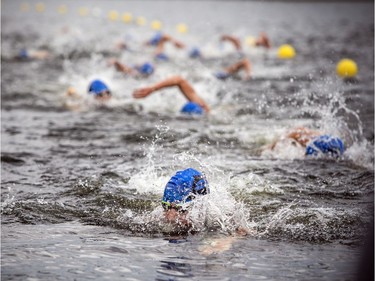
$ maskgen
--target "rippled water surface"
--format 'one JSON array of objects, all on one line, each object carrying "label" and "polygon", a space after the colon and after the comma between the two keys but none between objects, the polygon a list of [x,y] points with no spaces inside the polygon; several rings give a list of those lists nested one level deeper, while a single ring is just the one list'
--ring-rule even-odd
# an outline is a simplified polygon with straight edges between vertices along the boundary
[{"label": "rippled water surface", "polygon": [[[92,1],[46,1],[43,12],[36,11],[37,1],[2,1],[1,150],[1,197],[2,231],[1,276],[6,280],[361,280],[358,274],[365,251],[368,230],[373,223],[374,155],[374,40],[373,3],[305,3],[214,1]],[[192,167],[204,171],[210,184],[211,193],[193,206],[189,214],[193,227],[188,231],[164,224],[160,200],[166,183],[176,170]],[[137,79],[120,75],[107,62],[114,57],[130,65],[152,60],[153,49],[142,44],[156,32],[149,27],[152,20],[161,20],[164,31],[184,42],[188,48],[199,46],[205,56],[200,61],[188,58],[187,51],[167,47],[170,62],[155,62],[156,72],[149,78]],[[268,152],[262,149],[295,126],[304,126],[340,136],[348,147],[341,159],[305,158],[296,147],[288,146]],[[133,90],[156,82],[172,75],[180,75],[187,79],[212,108],[209,114],[199,118],[182,117],[179,111],[185,101],[176,89],[167,89],[142,100],[132,99]],[[230,33],[244,40],[262,31],[267,32],[273,45],[269,51],[244,45],[244,54],[252,62],[252,79],[248,81],[235,77],[225,81],[217,80],[212,74],[240,58],[231,46],[218,42],[221,34]],[[88,82],[96,78],[104,79],[112,89],[113,99],[101,107],[86,94]],[[344,80],[335,75],[336,62],[346,57],[356,60],[359,70],[356,79]],[[144,17],[149,22],[144,26],[109,20],[106,15],[112,10]],[[51,57],[45,60],[14,60],[21,48],[49,50]],[[285,43],[292,44],[298,55],[292,60],[277,59],[278,46]],[[64,94],[68,87],[75,87],[82,98],[68,110]],[[251,233],[243,238],[234,234],[239,225],[248,228]],[[187,34],[177,33],[175,26],[183,22],[190,28]],[[118,41],[125,41],[130,49],[121,51],[115,48]],[[58,13],[64,3],[67,14]]]}]

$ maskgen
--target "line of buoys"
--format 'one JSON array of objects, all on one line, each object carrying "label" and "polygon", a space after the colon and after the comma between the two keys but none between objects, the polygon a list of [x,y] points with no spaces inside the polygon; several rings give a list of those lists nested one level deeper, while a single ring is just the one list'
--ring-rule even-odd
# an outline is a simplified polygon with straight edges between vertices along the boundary
[{"label": "line of buoys", "polygon": [[[358,71],[358,67],[355,61],[345,58],[339,61],[336,66],[336,74],[343,78],[351,78],[357,75]],[[296,51],[292,45],[288,44],[283,44],[278,48],[277,55],[278,59],[293,59],[296,55]],[[112,21],[118,21],[120,18],[120,14],[116,10],[112,10],[108,12],[108,19]],[[160,31],[163,26],[162,22],[158,20],[151,21],[150,27],[154,30]],[[133,22],[133,15],[128,12],[123,13],[121,18],[124,23],[129,23]],[[176,31],[181,34],[186,33],[188,29],[187,25],[183,23],[176,24]],[[45,12],[46,8],[45,4],[43,2],[39,2],[35,4],[35,10],[39,13]],[[141,26],[146,26],[147,21],[143,16],[138,16],[134,21],[136,25]],[[245,39],[245,44],[249,46],[254,46],[256,42],[256,38],[252,36],[247,36]],[[90,12],[89,8],[85,7],[80,7],[78,10],[78,14],[81,16],[87,16]],[[65,5],[61,5],[57,7],[57,12],[62,15],[68,13],[68,7]],[[102,11],[99,7],[95,7],[91,10],[91,14],[96,17],[100,17],[102,15]],[[26,2],[22,2],[20,6],[20,11],[25,12],[30,11],[30,4]]]}]

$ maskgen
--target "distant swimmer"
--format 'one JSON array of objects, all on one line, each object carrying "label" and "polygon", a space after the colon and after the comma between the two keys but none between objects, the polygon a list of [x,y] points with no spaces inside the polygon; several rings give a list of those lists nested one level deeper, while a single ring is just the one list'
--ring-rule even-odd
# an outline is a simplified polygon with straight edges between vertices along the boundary
[{"label": "distant swimmer", "polygon": [[147,77],[153,74],[155,70],[154,66],[152,63],[148,62],[143,63],[143,64],[131,66],[131,67],[121,63],[117,60],[112,60],[111,59],[110,64],[114,65],[117,70],[128,75],[136,77]]},{"label": "distant swimmer", "polygon": [[214,74],[218,79],[224,80],[232,76],[242,70],[244,71],[243,81],[244,80],[249,80],[251,77],[251,64],[249,60],[250,59],[244,58],[239,61],[227,67],[222,71],[220,71]]},{"label": "distant swimmer", "polygon": [[163,197],[161,202],[164,209],[164,216],[167,222],[179,224],[185,226],[190,226],[190,222],[186,218],[191,203],[197,198],[210,193],[209,186],[205,176],[200,172],[192,168],[189,168],[178,172],[168,181],[165,187]]},{"label": "distant swimmer", "polygon": [[195,59],[199,58],[203,58],[203,55],[201,50],[197,47],[192,47],[194,48],[191,48],[188,54],[189,57]]},{"label": "distant swimmer", "polygon": [[287,144],[304,149],[304,154],[307,156],[319,156],[323,155],[333,157],[338,157],[342,156],[345,150],[345,146],[343,141],[339,137],[333,136],[320,132],[303,127],[297,127],[292,130],[287,134],[274,142],[269,146],[266,149],[272,150],[281,149]]},{"label": "distant swimmer", "polygon": [[271,48],[271,44],[269,38],[266,34],[265,32],[261,32],[258,37],[255,41],[255,46],[260,47],[264,47],[268,49]]},{"label": "distant swimmer", "polygon": [[181,92],[187,99],[189,102],[185,104],[181,111],[182,113],[194,115],[201,115],[205,112],[209,112],[210,111],[209,107],[203,99],[199,97],[193,88],[188,81],[179,76],[173,76],[151,86],[146,87],[138,89],[133,92],[133,97],[137,99],[144,98],[148,96],[152,93],[161,89],[171,87],[177,86]]},{"label": "distant swimmer", "polygon": [[21,49],[16,57],[16,59],[23,60],[42,60],[47,59],[51,57],[51,54],[46,50],[37,50],[25,49]]},{"label": "distant swimmer", "polygon": [[165,61],[169,60],[169,58],[165,53],[165,44],[169,42],[173,44],[176,48],[181,49],[185,48],[185,44],[172,37],[169,35],[158,32],[150,40],[146,42],[146,45],[156,47],[155,54],[155,59],[163,61]]},{"label": "distant swimmer", "polygon": [[225,34],[221,36],[220,41],[225,42],[225,41],[229,42],[234,46],[237,51],[242,52],[242,47],[240,39],[234,36]]}]

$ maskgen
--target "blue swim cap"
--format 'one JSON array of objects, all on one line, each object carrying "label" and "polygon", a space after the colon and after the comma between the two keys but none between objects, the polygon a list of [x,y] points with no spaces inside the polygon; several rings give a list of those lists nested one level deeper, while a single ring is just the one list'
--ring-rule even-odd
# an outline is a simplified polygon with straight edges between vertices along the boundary
[{"label": "blue swim cap", "polygon": [[151,38],[149,42],[150,45],[155,46],[159,43],[162,37],[162,34],[163,33],[159,32],[155,34],[154,37]]},{"label": "blue swim cap", "polygon": [[203,108],[198,104],[193,102],[188,102],[182,107],[181,112],[182,113],[183,113],[191,115],[202,115],[204,112]]},{"label": "blue swim cap", "polygon": [[157,60],[168,61],[169,59],[169,58],[166,54],[162,53],[160,53],[155,56],[155,57]]},{"label": "blue swim cap", "polygon": [[214,76],[219,79],[224,80],[226,79],[231,75],[226,72],[223,72],[221,71],[216,73],[215,72]]},{"label": "blue swim cap", "polygon": [[192,58],[200,58],[202,55],[199,49],[195,47],[195,48],[192,49],[189,53],[189,57]]},{"label": "blue swim cap", "polygon": [[25,59],[29,57],[28,53],[26,49],[22,49],[19,53],[19,58]]},{"label": "blue swim cap", "polygon": [[170,207],[171,203],[173,203],[177,205],[183,203],[190,202],[198,195],[205,195],[209,193],[209,188],[208,183],[204,175],[198,171],[189,167],[187,170],[179,171],[170,179],[165,188],[164,193],[162,200],[163,207],[167,209]]},{"label": "blue swim cap", "polygon": [[109,91],[109,89],[107,85],[103,82],[100,80],[95,80],[91,82],[89,87],[88,92],[97,95],[105,91]]},{"label": "blue swim cap", "polygon": [[328,155],[337,157],[341,156],[344,152],[345,148],[343,141],[340,138],[327,135],[322,135],[314,139],[307,145],[306,150],[306,155],[312,155],[316,156],[320,153],[322,153]]},{"label": "blue swim cap", "polygon": [[139,67],[138,66],[138,71],[143,74],[145,75],[149,75],[153,73],[154,72],[154,68],[152,64],[148,62],[147,62],[143,64]]}]

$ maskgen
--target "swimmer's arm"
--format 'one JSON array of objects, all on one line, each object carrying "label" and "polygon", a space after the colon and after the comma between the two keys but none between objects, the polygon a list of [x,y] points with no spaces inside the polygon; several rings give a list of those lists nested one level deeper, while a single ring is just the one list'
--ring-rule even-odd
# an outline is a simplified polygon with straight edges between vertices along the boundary
[{"label": "swimmer's arm", "polygon": [[241,44],[239,39],[233,36],[228,35],[224,35],[221,37],[221,41],[229,41],[233,43],[237,50],[241,50],[242,49]]},{"label": "swimmer's arm", "polygon": [[152,93],[161,89],[175,86],[179,87],[179,88],[182,93],[189,101],[194,102],[200,105],[207,112],[210,110],[208,106],[202,98],[198,96],[192,86],[186,80],[179,76],[176,76],[169,78],[149,87],[138,89],[133,92],[133,98],[142,98],[146,97]]},{"label": "swimmer's arm", "polygon": [[256,46],[263,46],[267,48],[267,49],[271,48],[271,44],[269,39],[267,35],[263,32],[261,32],[257,40],[256,41]]},{"label": "swimmer's arm", "polygon": [[41,60],[46,59],[50,57],[50,53],[46,50],[36,50],[32,51],[29,51],[29,56],[34,59],[39,59]]},{"label": "swimmer's arm", "polygon": [[173,43],[176,48],[180,48],[180,49],[185,47],[185,45],[181,42],[167,35],[163,35],[163,36],[159,43],[157,44],[155,54],[156,52],[156,56],[164,51],[164,47],[166,42],[170,42]]},{"label": "swimmer's arm", "polygon": [[254,235],[255,233],[246,228],[242,227],[238,227],[236,231],[235,235],[227,237],[215,239],[211,241],[208,245],[205,245],[199,248],[200,252],[204,255],[207,256],[212,254],[219,253],[229,250],[237,239],[241,238],[247,235],[253,234]]},{"label": "swimmer's arm", "polygon": [[125,65],[116,60],[114,60],[110,63],[114,65],[117,71],[122,72],[126,74],[133,75],[131,74],[136,74],[133,72],[135,72],[132,68],[128,67]]},{"label": "swimmer's arm", "polygon": [[242,69],[244,69],[245,73],[245,80],[250,79],[251,75],[251,65],[250,61],[246,58],[224,69],[229,74],[233,74],[241,70]]},{"label": "swimmer's arm", "polygon": [[303,146],[305,147],[310,140],[320,134],[318,131],[313,130],[303,127],[298,127],[288,134],[287,135],[288,138],[292,138]]}]

